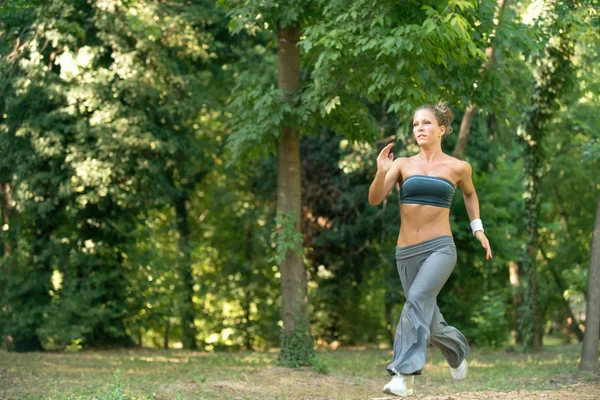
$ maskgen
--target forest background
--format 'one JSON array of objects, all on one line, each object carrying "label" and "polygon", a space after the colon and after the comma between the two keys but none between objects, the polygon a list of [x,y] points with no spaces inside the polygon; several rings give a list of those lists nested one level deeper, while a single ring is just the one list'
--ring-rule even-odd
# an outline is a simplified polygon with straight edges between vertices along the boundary
[{"label": "forest background", "polygon": [[389,345],[405,299],[395,267],[394,250],[400,219],[396,190],[381,206],[370,206],[366,198],[380,149],[392,140],[397,157],[419,151],[410,130],[414,107],[444,98],[456,113],[455,132],[443,140],[444,151],[471,162],[485,228],[495,256],[490,262],[472,235],[461,195],[453,199],[451,221],[458,254],[457,267],[437,299],[444,318],[462,330],[474,346],[502,347],[513,343],[525,351],[540,349],[543,337],[554,336],[566,342],[583,341],[588,297],[594,290],[587,274],[600,260],[590,256],[600,183],[600,26],[598,1],[433,0],[429,1],[355,0],[280,1],[7,0],[0,2],[0,203],[0,334],[10,351],[28,351],[140,346],[221,351],[281,349],[280,362],[291,365],[310,363],[313,346]]}]

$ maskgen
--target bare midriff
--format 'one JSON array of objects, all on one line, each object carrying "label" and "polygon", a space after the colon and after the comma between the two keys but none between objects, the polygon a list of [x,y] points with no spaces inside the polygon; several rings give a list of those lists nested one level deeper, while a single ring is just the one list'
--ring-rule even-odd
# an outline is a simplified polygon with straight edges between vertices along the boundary
[{"label": "bare midriff", "polygon": [[450,210],[447,208],[417,204],[400,204],[401,221],[400,232],[398,237],[397,246],[401,247],[414,244],[445,235],[452,235],[449,218]]}]

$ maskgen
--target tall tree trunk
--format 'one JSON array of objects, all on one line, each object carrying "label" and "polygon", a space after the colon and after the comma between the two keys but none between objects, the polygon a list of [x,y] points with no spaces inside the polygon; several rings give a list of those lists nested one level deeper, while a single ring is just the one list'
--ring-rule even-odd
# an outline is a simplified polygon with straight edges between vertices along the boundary
[{"label": "tall tree trunk", "polygon": [[541,347],[538,327],[540,323],[538,308],[537,283],[537,265],[536,261],[538,237],[539,196],[538,187],[541,152],[540,147],[542,136],[539,118],[534,114],[532,123],[529,128],[529,137],[525,139],[526,144],[524,165],[525,171],[525,215],[526,237],[525,250],[522,265],[524,284],[521,291],[523,302],[519,314],[520,320],[519,325],[525,349],[538,351]]},{"label": "tall tree trunk", "polygon": [[[280,362],[286,365],[286,360],[296,360],[296,365],[309,363],[309,358],[312,353],[312,345],[307,306],[307,277],[302,255],[302,242],[298,241],[295,245],[297,251],[288,251],[280,265],[283,327],[281,348],[279,356]],[[292,217],[293,232],[301,233],[300,225],[301,207],[301,168],[299,146],[299,131],[288,125],[284,125],[277,146],[277,215]],[[300,24],[296,23],[287,27],[278,29],[278,86],[284,93],[286,100],[291,101],[292,97],[300,88],[300,51],[297,45],[300,33]],[[300,343],[294,342],[298,337],[303,338]]]},{"label": "tall tree trunk", "polygon": [[252,256],[252,225],[246,230],[246,239],[245,254],[246,268],[243,269],[243,274],[245,275],[245,279],[247,291],[243,300],[243,309],[245,321],[244,326],[245,346],[247,350],[252,350],[252,339],[250,330],[251,326],[251,301],[254,297],[254,294],[251,288],[252,272],[251,274]]},{"label": "tall tree trunk", "polygon": [[453,152],[453,156],[457,158],[462,159],[463,158],[474,117],[476,109],[476,105],[470,104],[466,109],[462,119],[456,144]]},{"label": "tall tree trunk", "polygon": [[519,263],[510,260],[509,265],[509,280],[510,280],[514,311],[511,323],[512,326],[515,331],[515,341],[517,345],[521,345],[523,341],[520,330],[517,325],[519,320],[519,312],[522,302],[520,291],[520,272]]},{"label": "tall tree trunk", "polygon": [[588,274],[588,286],[586,316],[586,325],[584,341],[579,369],[586,370],[596,370],[598,367],[598,345],[600,330],[600,192],[599,194],[596,210],[595,224],[593,233]]},{"label": "tall tree trunk", "polygon": [[179,293],[180,302],[179,306],[182,329],[181,337],[183,348],[197,350],[197,341],[196,343],[197,330],[194,323],[195,315],[193,302],[194,288],[194,282],[191,261],[191,245],[187,206],[188,200],[188,192],[184,191],[175,198],[176,220],[176,224],[179,235],[180,265],[180,283],[181,293]]},{"label": "tall tree trunk", "polygon": [[[475,104],[471,103],[466,109],[462,119],[456,144],[452,155],[457,158],[462,159],[467,145],[468,139],[473,121],[477,108]],[[495,12],[494,19],[496,26],[489,37],[495,37],[500,27],[500,18],[509,1],[510,0],[498,0],[498,4]],[[494,59],[495,48],[491,45],[485,50],[486,60],[481,69],[480,70],[480,76],[482,76],[484,72],[492,67]]]}]

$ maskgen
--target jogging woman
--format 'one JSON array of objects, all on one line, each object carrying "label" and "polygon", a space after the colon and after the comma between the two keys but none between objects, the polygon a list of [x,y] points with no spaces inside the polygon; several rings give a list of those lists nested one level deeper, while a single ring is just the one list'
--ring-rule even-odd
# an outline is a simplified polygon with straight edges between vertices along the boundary
[{"label": "jogging woman", "polygon": [[460,331],[446,323],[436,303],[436,297],[449,277],[456,263],[456,249],[453,241],[449,218],[451,202],[457,186],[461,189],[474,236],[478,239],[486,252],[486,259],[492,258],[491,248],[485,235],[479,213],[479,203],[472,180],[472,170],[470,164],[443,153],[441,143],[444,136],[452,132],[451,124],[453,117],[451,110],[443,103],[419,107],[413,116],[413,133],[421,152],[410,157],[393,158],[391,143],[384,147],[377,159],[377,172],[369,190],[369,203],[375,205],[380,204],[396,185],[400,184],[400,206],[401,222],[396,251],[397,268],[406,298],[394,339],[394,357],[387,369],[392,378],[384,387],[385,393],[406,397],[413,394],[414,375],[420,375],[425,364],[428,342],[440,349],[449,364],[452,376],[458,380],[464,379],[467,373],[466,358],[469,348],[466,338]]}]

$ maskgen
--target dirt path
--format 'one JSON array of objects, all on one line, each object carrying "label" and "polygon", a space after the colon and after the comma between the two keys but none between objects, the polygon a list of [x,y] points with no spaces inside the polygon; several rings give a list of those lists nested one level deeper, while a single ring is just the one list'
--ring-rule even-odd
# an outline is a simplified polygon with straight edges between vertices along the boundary
[{"label": "dirt path", "polygon": [[[365,379],[358,376],[324,375],[306,371],[300,372],[276,367],[265,371],[239,375],[233,379],[208,382],[202,388],[208,398],[223,399],[259,399],[264,400],[279,399],[302,400],[340,400],[344,399],[379,400],[396,400],[400,397],[386,396],[381,391],[384,382],[380,379]],[[600,382],[568,382],[558,383],[553,390],[517,390],[504,392],[488,391],[479,391],[455,393],[449,393],[448,387],[440,387],[436,385],[426,385],[416,389],[417,393],[409,399],[420,400],[518,400],[528,399],[543,400],[600,400]],[[435,394],[436,390],[446,394]]]},{"label": "dirt path", "polygon": [[[494,392],[490,391],[486,392],[469,392],[457,393],[435,396],[431,396],[416,394],[410,397],[411,400],[565,400],[600,400],[600,385],[588,385],[582,384],[569,387],[562,390],[542,391],[526,391]],[[239,385],[225,385],[221,386],[217,385],[217,391],[223,390],[231,395],[239,394],[239,397],[233,397],[233,399],[264,399],[277,398],[281,399],[280,395],[273,396],[266,393],[261,394],[255,393],[256,397],[249,395],[246,386],[238,384]],[[361,398],[348,393],[342,396],[328,395],[324,393],[320,395],[315,393],[308,395],[305,393],[294,393],[294,390],[290,390],[283,398],[292,400],[320,400],[357,399]],[[400,397],[387,396],[382,397],[362,397],[363,399],[374,400],[398,400]]]},{"label": "dirt path", "polygon": [[[410,397],[410,399],[427,400],[521,400],[560,400],[564,399],[571,400],[596,400],[600,399],[600,385],[578,384],[561,390],[543,391],[529,391],[525,390],[521,391],[499,392],[473,392],[459,393],[437,396],[427,396],[417,395]],[[397,400],[398,397],[373,397],[368,400]]]}]

